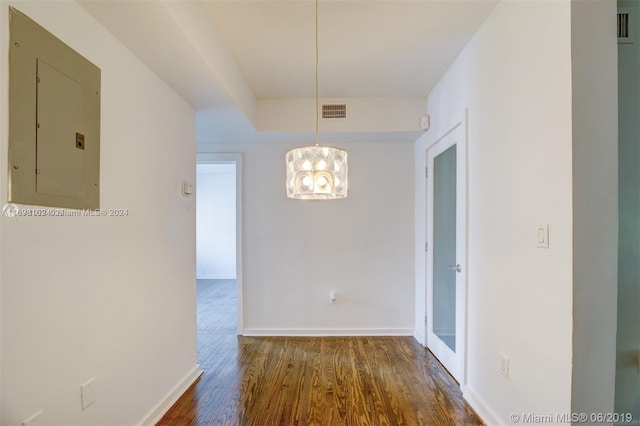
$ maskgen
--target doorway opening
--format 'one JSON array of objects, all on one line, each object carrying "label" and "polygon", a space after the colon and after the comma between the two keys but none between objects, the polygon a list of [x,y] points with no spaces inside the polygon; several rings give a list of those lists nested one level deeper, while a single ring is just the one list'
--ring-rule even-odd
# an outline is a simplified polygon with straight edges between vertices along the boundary
[{"label": "doorway opening", "polygon": [[197,325],[199,346],[202,347],[209,338],[202,338],[211,334],[226,336],[242,334],[242,188],[242,154],[198,154],[196,168],[196,267],[197,289]]}]

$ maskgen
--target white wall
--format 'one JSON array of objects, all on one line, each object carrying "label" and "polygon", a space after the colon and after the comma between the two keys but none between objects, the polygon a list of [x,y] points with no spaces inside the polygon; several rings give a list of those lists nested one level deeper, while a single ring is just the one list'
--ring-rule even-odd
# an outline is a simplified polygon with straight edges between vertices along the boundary
[{"label": "white wall", "polygon": [[[324,132],[382,132],[405,131],[420,131],[420,122],[417,118],[425,114],[425,97],[393,97],[376,98],[351,98],[319,99],[319,104],[339,104],[343,103],[347,105],[347,118],[338,120],[332,119],[323,119],[320,111],[318,115]],[[259,99],[258,104],[258,130],[265,132],[312,132],[315,127],[316,100],[307,98],[281,98],[279,99]]]},{"label": "white wall", "polygon": [[[619,203],[619,256],[617,354],[616,373],[615,412],[631,412],[635,414],[636,422],[640,425],[640,371],[638,370],[640,361],[640,122],[638,118],[640,114],[640,41],[637,37],[635,43],[618,45],[619,82]],[[640,28],[640,3],[635,0],[617,2],[620,7],[631,8],[633,13],[632,18],[636,29]]]},{"label": "white wall", "polygon": [[[572,323],[572,168],[570,2],[506,1],[499,3],[429,96],[428,106],[432,127],[415,145],[416,215],[416,311],[418,324],[424,311],[424,200],[425,196],[424,161],[426,147],[462,119],[468,107],[468,204],[469,208],[468,359],[467,385],[463,392],[488,424],[511,424],[510,413],[536,413],[569,412],[571,407]],[[536,249],[536,225],[547,222],[550,227],[550,248]],[[502,352],[510,358],[510,377],[506,380],[499,372],[499,356]]]},{"label": "white wall", "polygon": [[[363,142],[339,144],[349,152],[349,195],[346,199],[320,202],[286,199],[285,186],[285,152],[295,145],[283,143],[247,143],[199,146],[199,152],[242,152],[244,157],[244,277],[244,334],[411,334],[413,327],[413,254],[412,250],[413,230],[412,211],[413,199],[413,181],[410,167],[413,149],[411,144],[376,143]],[[337,292],[337,304],[330,304],[329,294],[332,289]]]},{"label": "white wall", "polygon": [[572,61],[573,127],[573,225],[574,243],[573,270],[574,274],[573,305],[574,328],[573,351],[572,412],[613,413],[614,403],[616,346],[618,242],[618,135],[616,1],[597,1],[571,0],[572,37],[571,56]]},{"label": "white wall", "polygon": [[197,185],[196,189],[197,197],[196,219],[197,225],[196,248],[197,257],[196,262],[196,273],[198,279],[236,279],[236,168],[235,164],[197,164]]},{"label": "white wall", "polygon": [[[175,386],[197,368],[195,325],[195,199],[180,196],[180,179],[195,179],[195,112],[74,2],[29,2],[12,3],[102,69],[101,164],[101,208],[128,208],[128,217],[2,218],[1,251],[2,414],[1,425],[16,425],[40,409],[44,411],[37,424],[54,425],[130,425],[140,423]],[[0,201],[6,202],[8,2],[0,2],[0,129]],[[80,384],[95,376],[97,401],[85,411],[80,410]]]}]

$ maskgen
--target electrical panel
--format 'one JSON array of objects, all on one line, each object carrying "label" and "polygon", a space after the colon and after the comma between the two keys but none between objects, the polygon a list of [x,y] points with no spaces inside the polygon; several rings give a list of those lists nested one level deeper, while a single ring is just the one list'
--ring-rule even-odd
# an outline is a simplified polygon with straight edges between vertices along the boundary
[{"label": "electrical panel", "polygon": [[9,101],[9,201],[15,203],[76,209],[99,209],[100,129],[100,96],[101,70],[25,15],[14,8],[10,8]]}]

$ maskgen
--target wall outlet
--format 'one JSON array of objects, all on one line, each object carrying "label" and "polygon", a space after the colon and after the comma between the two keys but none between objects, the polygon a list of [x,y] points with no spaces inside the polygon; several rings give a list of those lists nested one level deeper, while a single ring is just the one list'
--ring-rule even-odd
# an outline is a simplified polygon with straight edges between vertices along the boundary
[{"label": "wall outlet", "polygon": [[81,391],[81,409],[84,410],[96,401],[95,386],[95,378],[91,378],[91,379],[81,385],[80,389]]},{"label": "wall outlet", "polygon": [[500,372],[505,378],[509,378],[509,358],[505,355],[504,354],[500,354],[500,363],[499,368],[500,366]]},{"label": "wall outlet", "polygon": [[37,426],[39,423],[37,419],[39,418],[39,417],[43,412],[44,411],[40,410],[28,418],[23,421],[22,420],[21,426]]}]

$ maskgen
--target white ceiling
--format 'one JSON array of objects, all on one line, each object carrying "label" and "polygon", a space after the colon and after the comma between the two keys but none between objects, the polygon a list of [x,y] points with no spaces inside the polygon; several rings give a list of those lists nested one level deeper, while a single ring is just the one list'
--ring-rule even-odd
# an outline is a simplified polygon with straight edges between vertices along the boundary
[{"label": "white ceiling", "polygon": [[[81,0],[80,4],[126,46],[199,111],[198,138],[200,142],[228,142],[279,138],[276,133],[262,134],[257,125],[260,99],[314,98],[315,61],[314,2],[310,0],[233,0],[175,1],[163,0],[135,1]],[[388,0],[380,1],[358,0],[319,0],[319,85],[321,98],[389,98],[390,108],[402,109],[402,98],[426,97],[430,91],[496,4],[497,0]],[[414,139],[420,134],[418,128],[406,131],[407,139]],[[398,129],[390,125],[388,136],[397,137]],[[286,129],[282,128],[282,138],[289,139]],[[370,131],[353,129],[370,136]],[[351,133],[349,140],[359,139]]]},{"label": "white ceiling", "polygon": [[[495,3],[490,1],[325,1],[319,1],[318,11],[319,53],[319,81],[321,97],[377,97],[426,96],[484,19]],[[312,97],[314,93],[315,42],[314,37],[314,2],[310,1],[207,1],[205,5],[217,30],[232,53],[242,72],[258,98]]]}]

